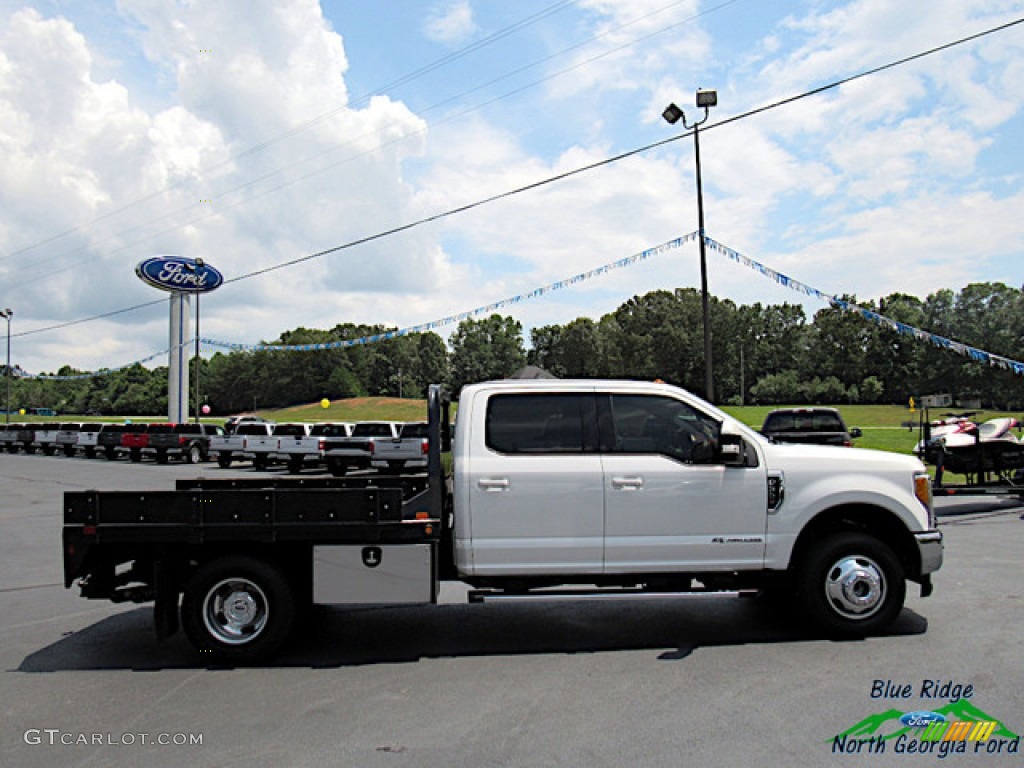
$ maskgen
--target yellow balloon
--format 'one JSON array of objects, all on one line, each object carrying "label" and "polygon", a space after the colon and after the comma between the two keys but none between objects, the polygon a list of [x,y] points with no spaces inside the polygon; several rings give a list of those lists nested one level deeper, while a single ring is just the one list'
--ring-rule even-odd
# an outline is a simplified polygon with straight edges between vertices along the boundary
[{"label": "yellow balloon", "polygon": [[325,398],[320,401],[321,408],[325,409],[329,408],[330,404],[330,400],[326,398]]}]

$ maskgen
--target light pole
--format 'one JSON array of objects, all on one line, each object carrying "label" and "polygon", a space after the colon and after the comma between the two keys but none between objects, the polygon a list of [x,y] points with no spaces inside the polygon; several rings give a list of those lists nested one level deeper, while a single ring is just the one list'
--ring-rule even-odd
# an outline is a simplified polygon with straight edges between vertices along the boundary
[{"label": "light pole", "polygon": [[705,90],[699,89],[696,93],[696,107],[704,109],[704,117],[692,125],[687,124],[684,112],[672,102],[663,112],[661,116],[670,124],[674,124],[681,120],[685,129],[693,131],[695,146],[696,180],[699,226],[698,231],[699,237],[701,288],[705,366],[705,390],[706,398],[709,402],[714,403],[712,348],[707,279],[705,232],[704,219],[700,154],[699,143],[699,126],[706,122],[709,116],[709,108],[717,105],[717,92],[713,90]]},{"label": "light pole", "polygon": [[8,308],[0,311],[0,317],[6,319],[7,323],[6,367],[6,392],[5,415],[5,423],[10,424],[10,405],[11,379],[12,375],[10,358],[11,344],[11,320],[13,316],[13,309]]}]

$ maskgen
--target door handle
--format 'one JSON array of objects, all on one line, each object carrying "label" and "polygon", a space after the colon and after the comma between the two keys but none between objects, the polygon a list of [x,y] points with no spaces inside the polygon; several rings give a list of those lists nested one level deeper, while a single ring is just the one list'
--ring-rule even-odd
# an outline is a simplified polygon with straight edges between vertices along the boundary
[{"label": "door handle", "polygon": [[624,490],[637,490],[643,487],[644,483],[643,477],[639,476],[634,476],[628,477],[618,476],[612,478],[611,483],[613,488]]},{"label": "door handle", "polygon": [[507,490],[511,487],[508,478],[480,478],[478,481],[478,487],[487,491],[500,491]]}]

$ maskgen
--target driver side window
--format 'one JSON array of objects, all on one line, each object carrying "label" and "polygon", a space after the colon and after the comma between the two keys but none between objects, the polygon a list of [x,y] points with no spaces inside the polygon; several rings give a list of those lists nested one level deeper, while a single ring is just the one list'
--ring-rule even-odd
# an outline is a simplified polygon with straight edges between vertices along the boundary
[{"label": "driver side window", "polygon": [[720,431],[720,423],[682,401],[667,397],[648,395],[624,395],[612,394],[607,402],[610,412],[602,420],[602,451],[614,453],[654,453],[664,455],[685,463],[707,463],[715,459]]}]

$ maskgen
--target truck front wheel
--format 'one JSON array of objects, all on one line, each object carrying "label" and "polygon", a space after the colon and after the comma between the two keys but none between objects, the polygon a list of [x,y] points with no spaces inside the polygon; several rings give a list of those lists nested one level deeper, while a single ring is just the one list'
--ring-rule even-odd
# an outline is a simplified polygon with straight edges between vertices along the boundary
[{"label": "truck front wheel", "polygon": [[213,561],[202,567],[185,589],[181,609],[182,626],[193,647],[205,657],[236,663],[251,663],[269,658],[287,642],[295,622],[296,611],[294,591],[286,576],[275,566],[254,558],[243,556],[232,556]]},{"label": "truck front wheel", "polygon": [[815,625],[830,635],[847,636],[862,636],[882,629],[892,622],[902,610],[906,589],[904,568],[890,548],[876,538],[858,533],[841,533],[819,541],[805,559],[798,573],[798,585],[801,601],[808,616]]}]

